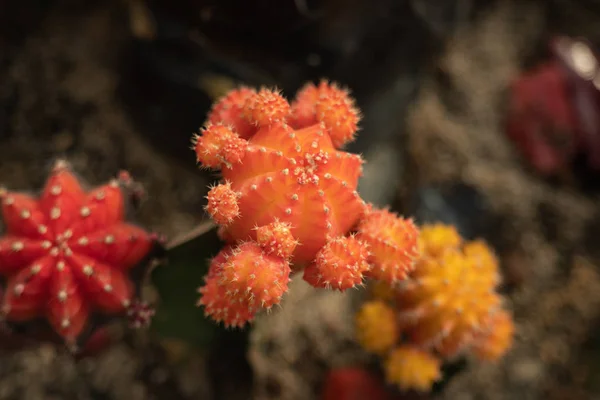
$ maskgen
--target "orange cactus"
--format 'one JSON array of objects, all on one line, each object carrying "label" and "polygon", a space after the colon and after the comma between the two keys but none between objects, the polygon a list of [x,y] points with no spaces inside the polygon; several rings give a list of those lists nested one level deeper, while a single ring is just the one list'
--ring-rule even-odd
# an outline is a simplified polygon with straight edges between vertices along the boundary
[{"label": "orange cactus", "polygon": [[242,115],[247,100],[256,94],[255,90],[245,87],[241,87],[231,91],[224,97],[215,103],[208,117],[208,124],[217,124],[226,121],[239,136],[241,138],[246,139],[253,135],[256,131],[256,127]]},{"label": "orange cactus", "polygon": [[241,327],[254,318],[255,310],[249,308],[247,304],[232,301],[227,292],[227,287],[220,284],[223,263],[227,261],[232,249],[226,246],[211,262],[208,274],[204,277],[205,285],[199,288],[198,291],[201,295],[196,306],[203,306],[205,315],[209,316],[218,322],[223,322],[226,327]]},{"label": "orange cactus", "polygon": [[295,128],[300,128],[322,122],[324,123],[335,147],[339,148],[353,140],[360,120],[360,115],[347,91],[334,84],[329,84],[325,81],[321,81],[318,86],[310,83],[305,86],[298,93],[295,100],[292,104],[292,114],[290,117],[290,124]]},{"label": "orange cactus", "polygon": [[290,112],[290,106],[286,99],[282,97],[279,93],[263,88],[255,95],[248,97],[243,109],[243,114],[246,120],[257,127],[268,126],[276,122],[285,122]]},{"label": "orange cactus", "polygon": [[225,226],[231,223],[235,218],[239,217],[238,193],[232,190],[230,183],[225,183],[214,187],[210,190],[207,196],[208,201],[205,208],[215,222]]},{"label": "orange cactus", "polygon": [[[245,143],[244,154],[238,162],[233,162],[238,156],[241,137],[231,135],[234,131],[219,125],[211,125],[195,138],[197,158],[208,167],[216,167],[216,160],[220,160],[223,178],[231,182],[231,188],[241,194],[238,201],[241,217],[233,222],[223,233],[234,241],[256,239],[255,227],[267,225],[276,219],[290,224],[294,236],[299,242],[293,256],[296,264],[310,263],[330,237],[344,236],[360,217],[365,207],[356,190],[361,171],[362,160],[360,156],[336,150],[328,132],[335,127],[316,122],[306,126],[297,126],[296,130],[286,123],[286,118],[291,118],[289,106],[282,97],[263,88],[260,92],[249,95],[240,112],[257,130]],[[235,127],[236,121],[225,119],[218,123]],[[218,140],[212,139],[213,131],[222,130]],[[335,125],[335,121],[331,118],[327,123]]]},{"label": "orange cactus", "polygon": [[[269,307],[278,303],[286,289],[291,266],[296,270],[304,269],[304,279],[315,287],[345,290],[361,284],[366,275],[375,269],[373,276],[387,276],[390,281],[402,279],[414,262],[418,232],[412,223],[390,214],[386,225],[366,222],[362,231],[353,237],[352,230],[369,209],[356,191],[362,171],[362,157],[338,149],[354,138],[360,117],[348,92],[323,80],[318,86],[310,84],[300,91],[291,106],[277,91],[263,89],[256,91],[245,88],[233,91],[218,102],[209,115],[207,127],[193,139],[197,159],[203,166],[221,170],[223,182],[210,190],[206,209],[219,226],[218,236],[235,248],[217,271],[220,279],[215,281],[207,277],[207,289],[203,289],[200,303],[208,314],[229,325],[239,324],[240,319],[231,317],[232,313],[250,320],[258,308]],[[233,302],[232,310],[244,304],[251,308],[248,314],[218,311],[225,306],[221,296]],[[209,285],[223,287],[218,291]],[[383,234],[386,242],[378,241]],[[370,248],[377,253],[372,258]]]},{"label": "orange cactus", "polygon": [[409,273],[414,269],[414,262],[418,254],[418,240],[419,234],[418,230],[412,221],[404,219],[386,210],[371,210],[361,221],[357,229],[357,237],[370,245],[372,269],[368,275],[375,279],[390,283],[395,283],[406,278]]},{"label": "orange cactus", "polygon": [[284,223],[277,220],[270,224],[260,227],[256,229],[257,242],[263,249],[267,253],[287,260],[291,257],[298,243],[291,233],[291,225],[288,223]]},{"label": "orange cactus", "polygon": [[239,163],[243,157],[246,147],[246,141],[241,138],[228,127],[223,125],[209,125],[202,131],[201,135],[194,135],[192,140],[197,156],[197,161],[203,166],[209,168],[217,168],[221,166],[231,167],[232,164]]},{"label": "orange cactus", "polygon": [[319,252],[316,257],[315,262],[305,268],[304,274],[303,278],[313,286],[319,288],[334,288],[342,291],[358,285],[362,282],[364,274],[371,268],[368,262],[369,255],[368,246],[353,236],[336,238],[328,242]]},{"label": "orange cactus", "polygon": [[269,308],[280,301],[283,294],[287,289],[290,272],[290,267],[287,260],[265,254],[259,245],[253,242],[246,242],[234,249],[225,261],[221,265],[220,284],[227,287],[229,298],[234,302],[245,303],[252,310],[260,307]]}]

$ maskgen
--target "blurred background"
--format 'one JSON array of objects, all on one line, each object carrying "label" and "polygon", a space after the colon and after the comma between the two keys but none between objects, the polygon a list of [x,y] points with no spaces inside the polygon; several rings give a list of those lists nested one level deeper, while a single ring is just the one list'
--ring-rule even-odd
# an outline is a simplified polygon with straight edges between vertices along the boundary
[{"label": "blurred background", "polygon": [[[596,49],[600,40],[600,4],[592,0],[244,0],[87,0],[0,0],[0,183],[13,189],[30,190],[40,187],[54,158],[65,156],[84,179],[96,185],[125,168],[144,185],[149,196],[139,215],[144,225],[171,237],[193,228],[205,218],[202,199],[214,177],[197,169],[189,138],[202,125],[213,101],[238,85],[278,87],[290,98],[305,82],[329,78],[350,88],[364,116],[358,138],[349,148],[368,160],[359,190],[366,200],[415,217],[419,223],[437,221],[455,224],[466,238],[485,237],[502,258],[504,286],[517,323],[517,340],[511,352],[497,364],[462,369],[450,377],[438,393],[418,398],[478,399],[600,399],[600,238],[598,171],[600,167],[600,75]],[[244,344],[233,334],[208,349],[191,351],[178,341],[123,340],[98,356],[75,361],[69,354],[46,344],[0,354],[0,399],[317,399],[327,369],[365,359],[352,338],[353,299],[336,294],[315,292],[295,282],[284,310],[258,322]]]}]

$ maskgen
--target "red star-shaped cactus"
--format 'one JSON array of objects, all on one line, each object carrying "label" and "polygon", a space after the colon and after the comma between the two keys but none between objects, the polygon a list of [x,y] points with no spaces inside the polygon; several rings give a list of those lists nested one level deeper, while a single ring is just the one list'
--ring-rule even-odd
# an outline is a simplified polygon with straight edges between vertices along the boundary
[{"label": "red star-shaped cactus", "polygon": [[[291,104],[276,91],[242,88],[231,92],[217,103],[208,117],[207,125],[193,141],[198,162],[204,167],[221,170],[223,182],[209,190],[206,210],[218,225],[220,237],[230,245],[214,259],[198,302],[213,319],[237,327],[251,320],[258,308],[269,308],[278,303],[287,289],[291,268],[304,271],[304,279],[314,287],[345,290],[360,284],[372,267],[369,250],[371,243],[349,234],[369,209],[356,191],[363,161],[361,157],[340,149],[354,138],[360,116],[348,92],[323,80],[318,85],[308,84],[298,94]],[[403,252],[404,247],[415,247],[416,231],[399,239],[397,253],[407,255],[406,268],[410,267],[412,253]],[[399,225],[408,223],[398,217]],[[410,223],[405,230],[416,229]]]},{"label": "red star-shaped cactus", "polygon": [[133,300],[134,286],[128,277],[128,270],[140,263],[153,247],[153,237],[142,229],[124,222],[126,201],[118,179],[88,192],[84,190],[65,162],[58,162],[53,169],[39,198],[35,198],[26,194],[1,191],[2,214],[6,234],[0,238],[0,275],[6,278],[6,288],[2,301],[2,314],[7,321],[26,322],[39,317],[45,317],[57,333],[67,342],[74,343],[86,327],[92,313],[96,311],[105,314],[125,314]]}]

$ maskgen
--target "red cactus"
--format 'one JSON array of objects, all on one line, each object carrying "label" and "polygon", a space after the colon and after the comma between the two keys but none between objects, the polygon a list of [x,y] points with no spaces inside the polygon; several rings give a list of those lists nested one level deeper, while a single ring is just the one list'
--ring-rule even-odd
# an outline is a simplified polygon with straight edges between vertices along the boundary
[{"label": "red cactus", "polygon": [[231,247],[225,247],[211,262],[208,273],[204,279],[206,284],[198,289],[201,296],[197,303],[198,306],[203,306],[205,311],[205,315],[211,317],[218,322],[223,322],[226,327],[240,327],[254,319],[255,310],[250,308],[247,304],[239,302],[232,301],[229,295],[227,286],[220,284],[223,265],[227,260],[231,253]]},{"label": "red cactus", "polygon": [[568,83],[564,72],[555,62],[541,66],[535,71],[520,77],[511,86],[510,113],[507,125],[507,134],[517,145],[528,161],[542,174],[554,174],[565,167],[573,156],[576,150],[576,145],[574,133],[577,128],[576,112],[570,101]]},{"label": "red cactus", "polygon": [[527,72],[515,79],[510,88],[509,97],[509,110],[506,129],[507,134],[514,142],[527,161],[540,173],[547,176],[560,175],[568,170],[577,155],[583,155],[589,169],[598,172],[600,168],[600,94],[598,82],[600,82],[600,59],[596,51],[582,41],[559,37],[551,41],[551,47],[554,57],[532,71]]},{"label": "red cactus", "polygon": [[348,367],[346,368],[341,368],[330,371],[326,378],[321,397],[322,400],[390,400],[394,397],[386,391],[384,383],[373,374],[366,370],[357,368]]},{"label": "red cactus", "polygon": [[226,182],[226,183],[213,187],[209,192],[207,196],[208,203],[205,208],[215,222],[224,226],[229,225],[235,218],[239,216],[238,193],[232,190],[230,184]]},{"label": "red cactus", "polygon": [[6,290],[2,300],[2,313],[8,321],[25,321],[45,315],[56,332],[68,342],[74,342],[86,326],[92,312],[97,311],[107,314],[124,314],[133,300],[133,286],[126,273],[149,253],[154,239],[142,229],[124,222],[125,203],[123,194],[117,180],[86,193],[65,162],[58,162],[53,169],[41,196],[37,199],[24,194],[2,191],[0,195],[3,219],[6,227],[6,235],[0,238],[0,274],[7,278]]}]

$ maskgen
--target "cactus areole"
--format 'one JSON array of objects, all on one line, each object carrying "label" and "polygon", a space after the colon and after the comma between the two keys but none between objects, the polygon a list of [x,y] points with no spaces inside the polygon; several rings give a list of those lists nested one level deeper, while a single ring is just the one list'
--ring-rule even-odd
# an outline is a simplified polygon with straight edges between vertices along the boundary
[{"label": "cactus areole", "polygon": [[6,289],[2,298],[1,311],[3,318],[10,322],[26,322],[44,316],[56,332],[68,343],[74,344],[88,325],[91,315],[96,312],[106,315],[126,314],[134,299],[134,285],[128,277],[128,270],[138,264],[149,252],[153,245],[153,237],[142,229],[124,222],[125,210],[125,198],[119,180],[114,180],[89,192],[84,190],[65,162],[56,163],[39,198],[0,189],[1,210],[6,234],[0,238],[0,273],[6,280]]}]

